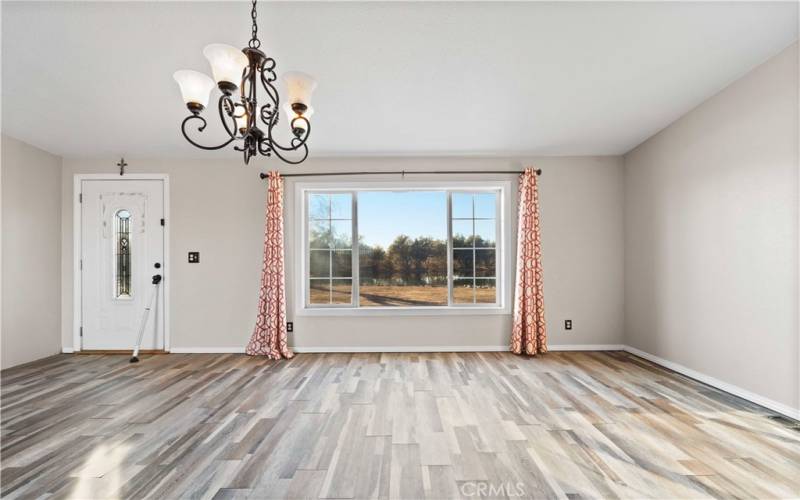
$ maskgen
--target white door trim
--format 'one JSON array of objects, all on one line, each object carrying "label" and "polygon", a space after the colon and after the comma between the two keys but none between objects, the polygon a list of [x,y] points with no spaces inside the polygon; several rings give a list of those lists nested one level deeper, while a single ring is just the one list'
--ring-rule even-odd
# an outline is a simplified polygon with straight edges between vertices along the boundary
[{"label": "white door trim", "polygon": [[82,325],[82,284],[81,273],[82,241],[81,233],[82,219],[80,198],[82,181],[87,180],[158,180],[163,181],[164,211],[165,224],[164,229],[164,249],[162,274],[164,278],[162,290],[164,302],[164,350],[170,352],[170,257],[170,203],[169,174],[138,174],[132,173],[122,176],[115,174],[74,174],[73,191],[73,345],[72,352],[80,352],[81,345],[80,329]]}]

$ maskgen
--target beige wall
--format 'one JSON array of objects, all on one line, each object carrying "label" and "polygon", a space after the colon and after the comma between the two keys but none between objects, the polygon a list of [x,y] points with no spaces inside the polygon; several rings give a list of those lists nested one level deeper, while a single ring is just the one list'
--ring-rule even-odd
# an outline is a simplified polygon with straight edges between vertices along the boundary
[{"label": "beige wall", "polygon": [[61,279],[61,248],[60,225],[61,201],[61,159],[15,139],[2,135],[1,175],[2,192],[2,322],[0,367],[6,368],[61,352],[61,311],[60,307]]},{"label": "beige wall", "polygon": [[[796,44],[729,87],[623,157],[506,158],[363,158],[310,160],[300,167],[281,167],[286,171],[518,169],[531,163],[545,170],[540,180],[546,307],[551,345],[625,344],[794,408],[800,407],[798,325],[798,109],[797,48]],[[173,348],[238,349],[247,342],[254,322],[260,268],[265,184],[257,179],[258,170],[235,160],[130,160],[129,172],[169,173],[171,184],[171,323]],[[4,136],[2,161],[3,367],[45,356],[57,350],[59,328],[62,346],[72,347],[73,280],[73,178],[76,173],[116,173],[116,159],[63,160]],[[300,250],[294,247],[294,206],[291,180],[287,187],[287,282],[290,320],[296,322],[291,341],[297,347],[489,347],[507,344],[510,315],[391,317],[294,317],[295,264]],[[462,177],[471,180],[515,179],[507,174]],[[187,264],[186,252],[201,251],[201,264]],[[573,319],[574,330],[565,333],[562,320]]]},{"label": "beige wall", "polygon": [[639,349],[794,408],[800,407],[798,380],[798,172],[798,52],[795,44],[713,97],[625,156],[625,343]]},{"label": "beige wall", "polygon": [[[229,161],[149,160],[130,160],[129,172],[165,173],[170,175],[171,215],[167,223],[171,232],[171,312],[172,348],[243,348],[254,326],[261,260],[265,183],[257,178],[258,169],[243,166],[238,158]],[[620,344],[622,337],[623,308],[622,161],[620,157],[578,157],[574,158],[543,158],[526,160],[544,169],[541,183],[542,221],[546,308],[552,344]],[[291,185],[287,185],[286,223],[287,233],[287,290],[289,298],[289,319],[295,321],[295,332],[289,339],[299,347],[439,346],[502,346],[508,343],[511,316],[337,317],[294,317],[294,263],[298,254],[293,237],[294,220]],[[310,160],[298,167],[283,167],[283,171],[492,169],[497,170],[520,169],[524,164],[510,159],[441,158],[413,159],[358,158]],[[62,187],[62,342],[65,347],[72,347],[72,232],[73,178],[76,173],[116,173],[115,159],[100,160],[65,159]],[[187,264],[186,253],[195,249],[201,253],[200,264]],[[574,328],[570,333],[563,331],[563,319],[574,319]],[[514,179],[514,176],[484,175],[472,179]]]}]

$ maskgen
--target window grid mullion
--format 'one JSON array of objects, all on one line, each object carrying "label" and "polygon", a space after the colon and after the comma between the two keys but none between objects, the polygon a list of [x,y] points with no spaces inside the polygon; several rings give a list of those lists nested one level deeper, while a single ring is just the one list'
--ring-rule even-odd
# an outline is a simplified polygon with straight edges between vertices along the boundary
[{"label": "window grid mullion", "polygon": [[357,209],[358,208],[357,199],[357,192],[353,191],[351,193],[351,285],[351,304],[356,308],[360,307],[360,257]]},{"label": "window grid mullion", "polygon": [[502,206],[502,193],[498,193],[495,200],[495,242],[494,246],[495,262],[494,280],[495,290],[495,305],[499,304],[503,301],[504,295],[504,290],[500,290],[498,286],[499,281],[497,279],[500,274],[505,272],[505,260],[501,257],[502,251],[498,251],[502,244],[501,237],[501,228],[503,217],[501,212]]},{"label": "window grid mullion", "polygon": [[329,204],[328,219],[329,227],[328,231],[329,235],[329,280],[329,305],[333,305],[333,283],[332,270],[333,254],[332,250],[333,240],[332,213],[332,196],[328,195]]},{"label": "window grid mullion", "polygon": [[308,221],[311,219],[309,211],[309,196],[308,192],[303,192],[303,213],[307,215],[306,220],[304,222],[305,241],[308,248],[305,252],[306,254],[304,259],[305,263],[305,271],[308,277],[304,300],[307,307],[311,305],[310,293],[311,295],[311,282],[310,275],[311,277],[310,262],[311,255],[310,246],[310,237],[311,225]]},{"label": "window grid mullion", "polygon": [[477,292],[476,287],[476,259],[477,255],[475,249],[475,240],[476,236],[475,231],[475,195],[473,192],[472,197],[472,254],[473,258],[472,267],[473,271],[472,276],[472,282],[473,286],[472,290],[473,298],[473,304],[477,303],[476,302],[476,296]]},{"label": "window grid mullion", "polygon": [[452,230],[452,193],[449,189],[447,192],[447,275],[448,297],[448,307],[453,306],[453,289],[454,285],[453,266],[453,253]]}]

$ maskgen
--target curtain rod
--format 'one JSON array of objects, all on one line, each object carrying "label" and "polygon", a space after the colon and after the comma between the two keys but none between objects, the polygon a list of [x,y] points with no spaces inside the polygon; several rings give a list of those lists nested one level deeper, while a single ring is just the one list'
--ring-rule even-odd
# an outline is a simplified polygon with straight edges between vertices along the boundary
[{"label": "curtain rod", "polygon": [[[401,175],[438,174],[521,174],[525,171],[476,171],[472,170],[466,171],[411,171],[402,170],[398,171],[370,171],[348,172],[334,172],[312,173],[299,173],[281,174],[281,177],[289,178],[290,177],[302,177],[360,175]],[[268,174],[263,172],[258,175],[262,179],[268,178]],[[542,174],[542,169],[537,169],[533,171],[538,175]]]}]

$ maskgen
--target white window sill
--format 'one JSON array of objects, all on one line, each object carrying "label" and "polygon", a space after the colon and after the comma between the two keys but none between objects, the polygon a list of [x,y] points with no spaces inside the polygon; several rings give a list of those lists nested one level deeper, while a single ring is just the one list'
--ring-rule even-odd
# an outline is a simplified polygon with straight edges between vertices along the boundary
[{"label": "white window sill", "polygon": [[347,316],[351,317],[364,316],[482,316],[511,315],[511,308],[493,306],[485,307],[371,307],[365,308],[337,307],[301,308],[295,309],[295,315],[300,316],[336,317]]}]

